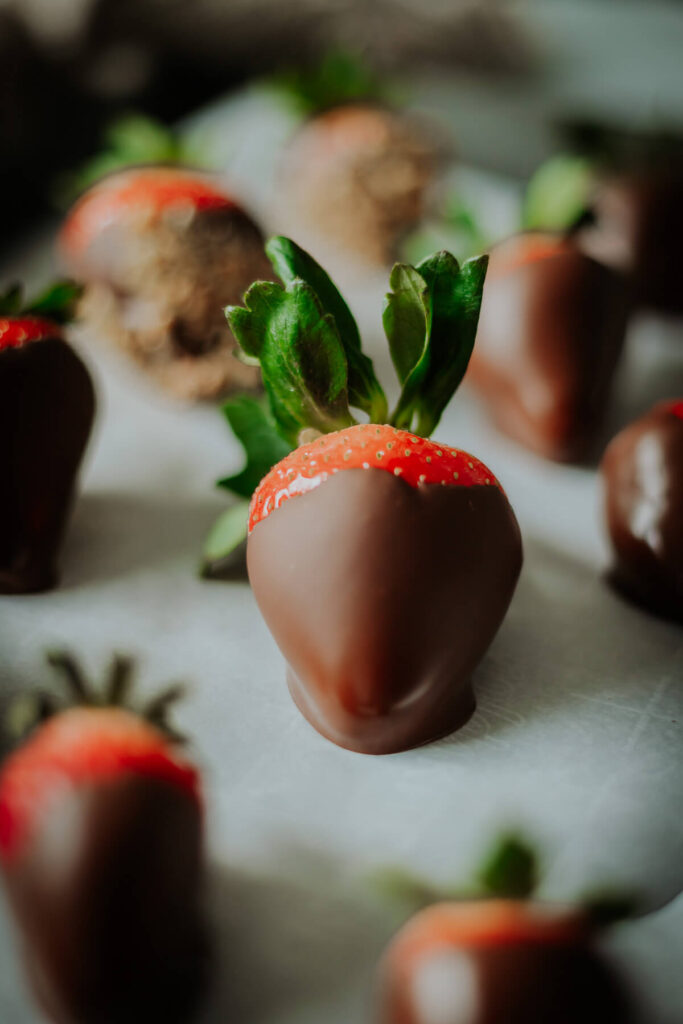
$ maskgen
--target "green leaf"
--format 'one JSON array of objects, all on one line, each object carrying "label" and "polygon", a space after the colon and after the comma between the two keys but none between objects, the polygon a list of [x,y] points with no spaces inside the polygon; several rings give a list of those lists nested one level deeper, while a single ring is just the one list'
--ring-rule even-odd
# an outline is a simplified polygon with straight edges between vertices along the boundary
[{"label": "green leaf", "polygon": [[298,278],[302,280],[312,288],[326,313],[333,317],[344,349],[348,365],[348,386],[349,404],[367,413],[372,422],[384,422],[387,415],[387,404],[385,395],[376,377],[372,362],[362,351],[360,334],[355,320],[346,302],[326,272],[313,258],[290,239],[277,235],[266,243],[266,252],[276,272],[283,282],[288,285]]},{"label": "green leaf", "polygon": [[219,516],[206,537],[202,553],[203,563],[201,573],[204,577],[218,577],[240,559],[243,547],[246,542],[248,530],[249,500],[241,500],[231,505]]},{"label": "green leaf", "polygon": [[341,49],[329,51],[313,66],[284,69],[270,80],[277,90],[285,95],[299,113],[312,114],[339,104],[360,100],[381,100],[387,98],[387,89],[376,74],[371,70],[359,55]]},{"label": "green leaf", "polygon": [[514,835],[508,835],[501,839],[486,858],[477,876],[477,880],[487,895],[508,898],[525,898],[531,896],[538,884],[538,865],[535,853],[522,839]]},{"label": "green leaf", "polygon": [[[427,284],[431,309],[428,333],[422,354],[405,381],[392,421],[395,426],[414,429],[423,436],[428,437],[436,427],[444,410],[465,374],[475,340],[488,257],[482,256],[466,261],[461,267],[450,253],[445,251],[434,254],[421,262],[416,269]],[[416,416],[418,425],[412,427]]]},{"label": "green leaf", "polygon": [[390,292],[386,294],[383,315],[383,322],[390,348],[392,359],[400,381],[403,384],[416,365],[423,353],[428,335],[431,317],[431,304],[428,287],[425,281],[414,267],[404,264],[396,264],[392,270],[390,278]]},{"label": "green leaf", "polygon": [[104,140],[106,148],[131,164],[140,163],[174,162],[181,159],[182,146],[174,132],[159,121],[138,113],[131,113],[118,118],[109,124],[105,131]]},{"label": "green leaf", "polygon": [[294,447],[302,430],[311,427],[326,433],[354,424],[348,405],[347,362],[334,318],[324,310],[313,289],[302,280],[295,279],[284,288],[270,282],[255,282],[244,296],[245,307],[228,306],[226,314],[231,330],[247,354],[259,358],[265,388],[273,417],[282,436]]},{"label": "green leaf", "polygon": [[51,285],[25,308],[26,313],[44,316],[60,324],[68,323],[74,318],[76,305],[83,291],[82,286],[71,280],[60,280]]},{"label": "green leaf", "polygon": [[0,297],[0,316],[11,316],[15,315],[21,310],[23,297],[23,286],[20,284],[13,284],[7,288],[5,292]]},{"label": "green leaf", "polygon": [[580,156],[563,154],[553,157],[541,165],[532,177],[528,185],[523,210],[523,226],[530,229],[565,230],[573,226],[588,209],[595,176],[595,164]]},{"label": "green leaf", "polygon": [[200,154],[193,154],[175,132],[161,122],[140,113],[129,113],[117,118],[108,125],[103,134],[102,150],[89,159],[80,167],[63,175],[57,180],[54,192],[56,202],[62,207],[67,206],[81,193],[108,174],[126,167],[144,164],[204,163]]},{"label": "green leaf", "polygon": [[249,499],[261,480],[271,468],[292,449],[280,436],[262,403],[257,399],[247,396],[240,396],[230,400],[223,405],[222,410],[233,432],[245,451],[246,457],[246,466],[237,474],[219,480],[217,485],[245,498]]}]

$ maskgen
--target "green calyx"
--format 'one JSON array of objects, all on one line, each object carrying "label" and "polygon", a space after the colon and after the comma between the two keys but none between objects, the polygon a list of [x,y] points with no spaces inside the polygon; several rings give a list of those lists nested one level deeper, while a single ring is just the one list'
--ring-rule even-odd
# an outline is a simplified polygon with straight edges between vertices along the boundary
[{"label": "green calyx", "polygon": [[525,229],[560,231],[568,231],[578,223],[589,211],[596,178],[596,162],[574,154],[560,154],[549,159],[536,170],[528,184],[523,209],[523,225]]},{"label": "green calyx", "polygon": [[128,113],[115,119],[104,129],[101,151],[89,159],[79,168],[62,176],[55,187],[55,200],[60,207],[66,207],[88,188],[106,175],[127,167],[149,164],[193,164],[202,163],[201,157],[190,150],[178,134],[159,121],[139,113]]},{"label": "green calyx", "polygon": [[[387,868],[378,871],[370,878],[370,882],[381,898],[414,912],[441,901],[478,901],[492,899],[523,900],[535,899],[541,882],[541,866],[537,853],[527,841],[517,833],[509,833],[501,836],[486,853],[470,884],[457,887],[437,887],[401,869]],[[599,930],[632,917],[638,910],[638,901],[630,895],[622,892],[602,891],[596,894],[585,895],[576,901],[576,908],[582,914],[590,930]]]},{"label": "green calyx", "polygon": [[66,696],[62,699],[50,690],[40,690],[17,697],[9,707],[6,718],[6,730],[15,742],[21,742],[44,721],[56,714],[74,707],[109,708],[121,708],[131,711],[161,731],[171,742],[180,743],[185,739],[167,722],[170,708],[185,694],[182,685],[171,685],[140,706],[134,706],[131,700],[135,660],[117,653],[112,659],[110,667],[102,685],[98,686],[89,681],[76,658],[67,651],[52,651],[45,656],[48,664],[59,673],[66,687]]},{"label": "green calyx", "polygon": [[43,317],[61,325],[71,322],[74,318],[77,303],[82,293],[82,287],[71,280],[59,280],[50,285],[47,289],[31,300],[25,300],[22,285],[17,283],[9,287],[0,297],[0,316],[10,317],[37,316]]},{"label": "green calyx", "polygon": [[337,49],[327,52],[316,64],[284,69],[270,79],[271,86],[283,96],[300,115],[311,115],[344,103],[368,101],[382,102],[389,98],[387,87],[363,59],[360,55],[346,50]]},{"label": "green calyx", "polygon": [[[437,252],[415,266],[399,263],[392,270],[383,313],[383,323],[402,392],[392,414],[370,358],[363,352],[359,329],[347,303],[321,265],[289,238],[273,237],[265,248],[281,283],[257,281],[245,293],[243,306],[228,306],[225,311],[230,328],[246,356],[260,364],[267,403],[245,397],[230,400],[222,407],[225,417],[246,453],[245,469],[218,484],[246,501],[271,467],[298,444],[305,431],[329,433],[357,423],[353,409],[371,423],[390,424],[429,437],[465,374],[474,343],[488,258],[483,255],[460,264],[449,252]],[[246,536],[246,513],[222,517],[208,536],[204,556],[205,564],[222,561]]]}]

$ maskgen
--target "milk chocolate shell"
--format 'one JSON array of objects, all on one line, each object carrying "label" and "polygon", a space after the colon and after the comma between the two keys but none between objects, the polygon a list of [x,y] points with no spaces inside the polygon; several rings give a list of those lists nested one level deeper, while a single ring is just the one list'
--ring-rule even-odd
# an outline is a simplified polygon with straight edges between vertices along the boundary
[{"label": "milk chocolate shell", "polygon": [[622,1024],[631,1019],[627,1002],[615,977],[572,922],[545,908],[496,902],[480,903],[468,904],[438,904],[415,916],[398,934],[384,956],[380,970],[375,1021],[380,1024],[550,1024]]},{"label": "milk chocolate shell", "polygon": [[106,800],[97,794],[103,783],[64,789],[59,808],[53,807],[40,833],[5,873],[8,897],[20,927],[32,986],[49,1019],[56,1024],[126,1024],[135,1020],[152,1024],[184,1024],[191,1019],[203,986],[207,963],[206,941],[199,912],[201,828],[197,802],[161,779],[126,776],[109,782]]},{"label": "milk chocolate shell", "polygon": [[512,237],[492,249],[484,290],[476,341],[466,379],[474,385],[499,429],[532,451],[556,461],[579,461],[589,453],[608,401],[610,387],[623,342],[626,312],[624,283],[618,274],[581,253],[572,242],[553,235],[531,234]]},{"label": "milk chocolate shell", "polygon": [[414,488],[389,472],[372,468],[341,471],[311,491],[285,503],[253,528],[247,547],[248,574],[260,609],[288,664],[287,677],[292,696],[305,717],[323,735],[342,747],[365,753],[380,754],[404,750],[444,736],[466,723],[475,706],[471,676],[505,616],[520,571],[522,555],[519,527],[505,495],[498,487],[421,485]]},{"label": "milk chocolate shell", "polygon": [[73,350],[59,335],[59,330],[55,325],[55,336],[0,350],[0,496],[0,593],[19,594],[47,590],[56,584],[58,576],[58,556],[68,516],[73,500],[77,474],[91,430],[95,407],[94,388],[86,368]]},{"label": "milk chocolate shell", "polygon": [[683,314],[683,290],[680,278],[678,254],[679,241],[683,233],[683,167],[659,171],[646,170],[606,178],[597,184],[591,203],[588,223],[577,233],[576,240],[586,253],[628,275],[636,303],[661,312]]},{"label": "milk chocolate shell", "polygon": [[418,224],[423,214],[425,193],[434,178],[437,160],[436,149],[421,126],[406,115],[382,106],[366,103],[339,105],[313,117],[300,128],[287,147],[280,175],[284,201],[295,211],[297,219],[333,243],[373,264],[385,265],[391,261],[402,238]]},{"label": "milk chocolate shell", "polygon": [[605,493],[605,515],[614,556],[612,582],[630,597],[664,616],[683,622],[683,400],[658,404],[650,412],[621,431],[607,448],[601,467]]},{"label": "milk chocolate shell", "polygon": [[146,167],[118,172],[98,183],[80,199],[65,222],[60,241],[61,256],[72,274],[87,285],[79,313],[94,340],[104,339],[121,348],[170,393],[184,399],[210,399],[235,390],[253,390],[259,387],[260,371],[235,357],[236,343],[226,323],[223,307],[240,300],[247,287],[256,279],[272,279],[272,271],[264,253],[262,233],[256,224],[235,202],[202,176],[171,168]]}]

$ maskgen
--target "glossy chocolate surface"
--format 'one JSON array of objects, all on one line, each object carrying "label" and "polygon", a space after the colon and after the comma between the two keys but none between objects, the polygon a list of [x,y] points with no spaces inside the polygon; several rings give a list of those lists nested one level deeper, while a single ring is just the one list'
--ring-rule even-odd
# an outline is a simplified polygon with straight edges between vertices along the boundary
[{"label": "glossy chocolate surface", "polygon": [[518,525],[507,499],[496,486],[410,486],[387,471],[355,469],[338,473],[311,492],[288,501],[253,529],[246,548],[249,577],[260,609],[288,663],[288,684],[300,711],[320,733],[344,748],[374,754],[400,751],[446,735],[466,722],[475,706],[471,677],[505,615],[521,568],[522,550]]},{"label": "glossy chocolate surface", "polygon": [[0,351],[0,556],[0,593],[28,593],[50,589],[57,581],[57,559],[73,498],[78,469],[91,431],[95,407],[94,389],[88,372],[76,354],[64,340],[55,337]]},{"label": "glossy chocolate surface", "polygon": [[163,1024],[188,1022],[198,1001],[209,962],[199,907],[201,872],[201,812],[193,797],[158,779],[130,776],[64,790],[30,843],[4,868],[7,891],[20,929],[29,976],[36,995],[53,1024],[130,1024],[134,1021]]},{"label": "glossy chocolate surface", "polygon": [[605,515],[615,560],[611,579],[624,593],[659,613],[683,623],[683,402],[658,404],[647,414],[621,431],[607,448],[601,467],[605,492]]},{"label": "glossy chocolate surface", "polygon": [[591,222],[577,233],[577,242],[589,255],[629,275],[636,302],[662,312],[683,313],[683,290],[680,277],[678,252],[683,230],[683,168],[664,171],[646,171],[613,177],[598,183],[591,207]]},{"label": "glossy chocolate surface", "polygon": [[493,248],[484,289],[476,342],[467,376],[479,393],[499,429],[534,452],[557,461],[579,461],[588,455],[605,410],[615,367],[622,348],[626,317],[625,287],[619,275],[582,254],[572,243],[548,236],[519,235]]},{"label": "glossy chocolate surface", "polygon": [[534,943],[503,943],[482,948],[476,947],[441,945],[435,942],[434,946],[404,970],[389,962],[385,964],[378,999],[377,1024],[542,1024],[624,1024],[631,1019],[626,1000],[616,980],[603,962],[587,946]]}]

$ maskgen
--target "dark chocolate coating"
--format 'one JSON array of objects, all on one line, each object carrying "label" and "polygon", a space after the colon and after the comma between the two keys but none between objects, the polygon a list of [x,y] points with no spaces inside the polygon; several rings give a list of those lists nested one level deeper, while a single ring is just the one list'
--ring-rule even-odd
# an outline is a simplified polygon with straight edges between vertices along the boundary
[{"label": "dark chocolate coating", "polygon": [[35,993],[53,1024],[130,1024],[134,1021],[163,1024],[187,1022],[196,1007],[207,967],[207,951],[199,905],[201,873],[201,812],[194,798],[161,780],[129,774],[112,781],[75,787],[60,794],[32,841],[5,868],[7,891],[22,934],[27,965]]},{"label": "dark chocolate coating", "polygon": [[91,431],[95,407],[94,389],[88,371],[71,347],[64,340],[55,337],[0,351],[0,593],[32,593],[52,588],[57,580],[57,559],[73,497],[78,469]]},{"label": "dark chocolate coating", "polygon": [[589,453],[605,411],[613,376],[623,343],[626,319],[625,287],[619,275],[582,254],[570,243],[561,243],[548,255],[526,261],[521,254],[528,238],[522,235],[506,240],[491,251],[477,334],[467,378],[476,388],[499,429],[537,454],[559,461],[580,461]]},{"label": "dark chocolate coating", "polygon": [[[528,1024],[624,1024],[631,1019],[627,1001],[614,976],[592,950],[582,945],[559,945],[527,942],[453,949],[452,980],[447,979],[449,949],[437,945],[431,955],[442,958],[439,995],[433,990],[421,1008],[414,972],[393,970],[388,963],[382,976],[379,998],[378,1024]],[[421,962],[424,968],[428,953]]]},{"label": "dark chocolate coating", "polygon": [[605,491],[605,509],[607,526],[615,558],[612,580],[623,592],[661,614],[683,623],[683,419],[670,411],[671,403],[662,403],[620,432],[608,446],[601,467]]},{"label": "dark chocolate coating", "polygon": [[591,221],[576,234],[577,242],[589,255],[629,275],[636,303],[662,312],[683,313],[683,294],[679,264],[679,248],[683,230],[683,168],[664,171],[645,171],[608,178],[598,184],[591,206]]},{"label": "dark chocolate coating", "polygon": [[288,684],[300,711],[320,733],[344,748],[377,755],[405,750],[450,733],[468,720],[475,706],[470,677],[499,628],[515,588],[522,561],[521,539],[515,516],[504,494],[495,486],[411,486],[388,472],[374,468],[341,471],[309,493],[291,499],[255,526],[247,544],[247,564],[252,587],[262,613],[288,663]]}]

